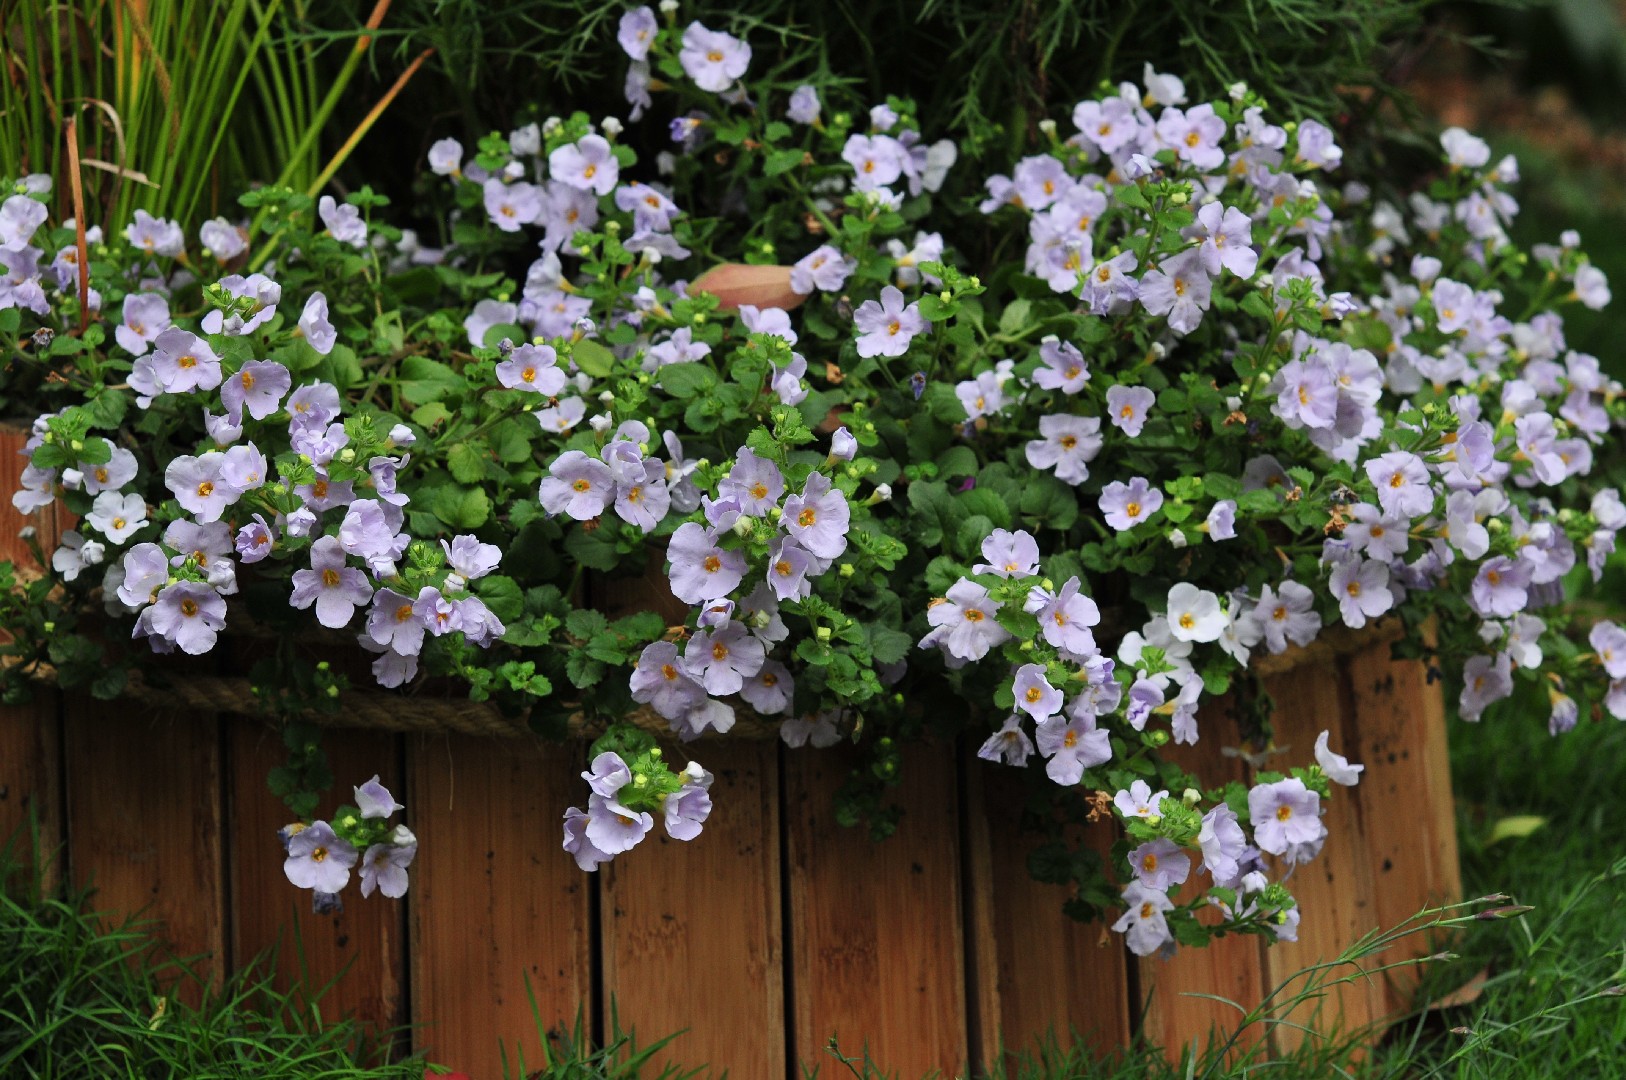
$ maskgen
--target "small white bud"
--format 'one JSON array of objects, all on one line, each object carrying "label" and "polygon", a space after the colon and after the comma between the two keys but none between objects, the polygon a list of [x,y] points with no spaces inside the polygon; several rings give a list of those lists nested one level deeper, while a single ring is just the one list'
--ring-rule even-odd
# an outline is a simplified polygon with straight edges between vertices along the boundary
[{"label": "small white bud", "polygon": [[589,418],[589,424],[593,431],[601,434],[610,430],[613,423],[612,417],[608,414],[600,414]]},{"label": "small white bud", "polygon": [[1041,133],[1047,136],[1054,136],[1057,130],[1057,124],[1054,119],[1046,118],[1039,121],[1037,126]]},{"label": "small white bud", "polygon": [[598,401],[603,405],[607,407],[613,404],[615,400],[615,395],[610,390],[604,390],[598,396]]},{"label": "small white bud", "polygon": [[1182,549],[1188,546],[1188,540],[1185,534],[1182,530],[1175,528],[1170,531],[1169,537],[1169,541],[1174,548],[1178,549]]},{"label": "small white bud", "polygon": [[601,127],[606,136],[614,138],[621,134],[624,129],[622,122],[614,116],[608,116],[602,122]]},{"label": "small white bud", "polygon": [[546,136],[552,136],[558,133],[562,127],[562,120],[557,116],[550,116],[543,121],[542,128],[542,133]]},{"label": "small white bud", "polygon": [[893,492],[891,486],[886,483],[881,483],[875,487],[875,496],[881,501],[888,501],[892,498]]}]

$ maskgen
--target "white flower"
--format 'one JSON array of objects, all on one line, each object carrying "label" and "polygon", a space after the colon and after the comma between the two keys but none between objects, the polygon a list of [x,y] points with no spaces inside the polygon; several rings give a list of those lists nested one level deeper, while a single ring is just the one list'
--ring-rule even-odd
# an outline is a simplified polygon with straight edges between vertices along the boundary
[{"label": "white flower", "polygon": [[1214,593],[1199,589],[1192,584],[1183,582],[1172,587],[1168,595],[1167,616],[1170,633],[1178,640],[1193,642],[1212,642],[1217,640],[1226,629],[1228,621],[1220,607],[1218,598]]},{"label": "white flower", "polygon": [[1323,730],[1317,738],[1314,749],[1315,758],[1322,770],[1332,781],[1345,786],[1353,786],[1359,782],[1359,774],[1366,768],[1363,764],[1352,764],[1343,756],[1329,750],[1329,731]]}]

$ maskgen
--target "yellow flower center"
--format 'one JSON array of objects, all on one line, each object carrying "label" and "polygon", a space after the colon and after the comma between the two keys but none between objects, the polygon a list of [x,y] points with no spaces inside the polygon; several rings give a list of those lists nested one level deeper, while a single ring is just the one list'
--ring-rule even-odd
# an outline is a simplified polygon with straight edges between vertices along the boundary
[{"label": "yellow flower center", "polygon": [[817,519],[816,510],[812,507],[806,507],[798,515],[797,520],[798,524],[803,527],[810,527],[814,525]]},{"label": "yellow flower center", "polygon": [[720,570],[721,564],[720,558],[715,555],[709,555],[704,560],[702,564],[704,570],[709,573],[714,573]]},{"label": "yellow flower center", "polygon": [[199,609],[197,604],[192,598],[184,598],[179,605],[181,612],[184,616],[189,618],[197,615]]},{"label": "yellow flower center", "polygon": [[329,588],[337,586],[340,581],[340,576],[338,570],[331,568],[327,568],[322,571],[322,580],[324,585]]},{"label": "yellow flower center", "polygon": [[1291,818],[1293,814],[1292,808],[1287,805],[1282,805],[1277,810],[1275,815],[1279,821],[1285,822]]}]

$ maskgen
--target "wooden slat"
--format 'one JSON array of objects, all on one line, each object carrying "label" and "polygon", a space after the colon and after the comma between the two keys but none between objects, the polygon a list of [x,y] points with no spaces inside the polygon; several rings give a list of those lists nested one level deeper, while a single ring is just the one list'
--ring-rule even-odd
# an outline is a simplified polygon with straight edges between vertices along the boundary
[{"label": "wooden slat", "polygon": [[[57,883],[61,866],[58,852],[64,838],[61,804],[62,786],[60,751],[60,697],[54,689],[39,686],[28,704],[0,707],[0,846],[16,835],[13,853],[25,865],[36,865],[41,853],[31,849],[35,831],[44,856],[42,884],[49,889]],[[56,512],[54,507],[24,517],[13,508],[10,498],[20,486],[20,473],[28,461],[20,452],[27,437],[27,431],[8,424],[0,427],[0,559],[12,562],[22,577],[36,576],[43,571],[19,534],[26,525],[35,528],[48,552],[55,546]],[[8,638],[0,631],[0,641]]]},{"label": "wooden slat", "polygon": [[[1391,662],[1387,643],[1354,654],[1349,661],[1360,745],[1347,756],[1368,766],[1356,791],[1367,840],[1367,862],[1374,878],[1375,922],[1390,930],[1430,904],[1459,899],[1461,887],[1443,700],[1438,683],[1430,685],[1421,661]],[[1420,968],[1405,968],[1386,973],[1389,1013],[1407,1009]],[[1432,952],[1439,944],[1416,936],[1379,958],[1388,963]]]},{"label": "wooden slat", "polygon": [[[42,868],[41,885],[52,889],[60,877],[62,833],[59,695],[52,688],[40,687],[35,692],[34,700],[24,705],[0,706],[0,847],[12,840],[12,853],[22,865]],[[37,838],[39,851],[33,847]]]},{"label": "wooden slat", "polygon": [[195,969],[218,982],[225,954],[225,924],[219,720],[214,716],[179,713],[158,714],[70,694],[64,698],[68,821],[72,844],[70,870],[75,883],[93,883],[97,890],[92,902],[99,911],[141,915],[156,920],[155,930],[175,958],[202,957]]},{"label": "wooden slat", "polygon": [[[1269,984],[1274,986],[1312,964],[1332,961],[1378,921],[1360,805],[1352,790],[1334,785],[1334,794],[1323,820],[1330,834],[1319,857],[1295,870],[1285,882],[1300,905],[1302,916],[1296,943],[1280,942],[1264,950]],[[1299,668],[1270,680],[1269,687],[1275,699],[1274,727],[1277,746],[1285,749],[1283,766],[1312,764],[1315,740],[1322,730],[1330,731],[1330,747],[1356,760],[1355,721],[1346,673],[1337,665]],[[1384,1014],[1386,996],[1381,976],[1365,976],[1339,986],[1288,1013],[1277,1013],[1271,1037],[1283,1052],[1299,1046],[1313,1031],[1321,1038],[1351,1033],[1378,1020]],[[1325,978],[1340,978],[1357,974],[1351,966],[1319,974]],[[1287,997],[1306,986],[1303,979],[1295,981]]]},{"label": "wooden slat", "polygon": [[[344,892],[344,911],[319,917],[311,912],[309,892],[293,888],[283,874],[284,855],[275,833],[293,818],[284,803],[267,786],[267,774],[286,756],[277,730],[240,719],[229,728],[228,851],[231,877],[233,956],[238,969],[248,966],[267,950],[276,947],[277,987],[300,986],[308,997],[330,985],[317,1004],[322,1017],[354,1016],[376,1035],[404,1025],[405,904],[378,895],[362,898],[356,874]],[[396,738],[388,733],[353,730],[324,731],[322,743],[336,780],[318,807],[318,817],[328,819],[339,805],[354,802],[352,788],[377,773],[400,802],[406,802],[399,774]],[[406,813],[398,822],[414,820],[410,804]]]},{"label": "wooden slat", "polygon": [[962,1073],[969,1058],[956,795],[952,757],[948,748],[920,747],[905,754],[902,785],[892,793],[906,812],[896,836],[876,845],[862,829],[844,829],[833,821],[833,797],[851,765],[850,757],[831,751],[791,751],[785,758],[791,933],[794,1056],[803,1064],[820,1066],[822,1076],[836,1068],[823,1049],[833,1033],[845,1054],[857,1055],[867,1043],[873,1060],[886,1072],[912,1078],[936,1069],[950,1076]]},{"label": "wooden slat", "polygon": [[649,839],[603,868],[602,914],[605,1016],[613,1000],[622,1028],[635,1030],[642,1044],[687,1029],[670,1044],[660,1060],[690,1068],[709,1064],[713,1076],[766,1077],[783,1073],[786,1064],[784,987],[781,936],[778,752],[776,744],[702,740],[670,755],[675,765],[689,754],[714,773],[714,809],[699,837],[686,843],[669,839],[659,823]]},{"label": "wooden slat", "polygon": [[[1242,1012],[1225,1003],[1193,994],[1215,995],[1248,1010],[1258,1004],[1266,993],[1259,939],[1251,935],[1228,935],[1200,949],[1181,948],[1167,961],[1154,957],[1137,959],[1140,997],[1148,1003],[1141,1029],[1153,1044],[1164,1047],[1173,1058],[1195,1042],[1199,1048],[1215,1033],[1227,1038],[1241,1020]],[[1200,778],[1205,787],[1215,787],[1233,780],[1247,780],[1246,767],[1241,759],[1221,756],[1220,748],[1241,744],[1229,697],[1211,700],[1198,715],[1199,741],[1195,746],[1167,746],[1164,756]],[[1194,859],[1192,874],[1175,898],[1182,904],[1204,892],[1211,880]],[[1248,1046],[1267,1036],[1261,1025],[1254,1025],[1242,1034],[1238,1046]],[[1219,922],[1216,913],[1204,912],[1198,916],[1205,922]]]},{"label": "wooden slat", "polygon": [[511,1063],[520,1047],[530,1068],[542,1060],[525,982],[528,977],[543,1023],[551,1030],[572,1027],[581,1008],[591,1024],[590,880],[561,849],[563,809],[586,798],[579,747],[460,737],[413,737],[408,743],[409,789],[401,799],[413,812],[411,822],[421,845],[409,898],[411,995],[415,1044],[426,1049],[429,1059],[477,1077],[503,1076],[499,1043],[507,1048]]},{"label": "wooden slat", "polygon": [[[973,1027],[979,1064],[992,1068],[1002,1048],[1008,1055],[1032,1049],[1039,1038],[1050,1031],[1066,1046],[1074,1029],[1099,1053],[1129,1045],[1130,1005],[1126,952],[1121,938],[1101,923],[1081,924],[1062,911],[1066,890],[1034,880],[1026,867],[1029,854],[1042,838],[1018,832],[1023,806],[1033,778],[1014,768],[973,760],[967,764],[968,904],[973,946]],[[1106,858],[1114,839],[1113,823],[1103,820],[1087,828],[1068,829],[1069,842],[1086,845]]]}]

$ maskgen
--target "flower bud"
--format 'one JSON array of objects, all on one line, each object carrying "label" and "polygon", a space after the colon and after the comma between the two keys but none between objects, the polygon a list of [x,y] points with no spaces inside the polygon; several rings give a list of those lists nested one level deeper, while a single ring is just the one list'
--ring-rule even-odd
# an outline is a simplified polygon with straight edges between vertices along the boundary
[{"label": "flower bud", "polygon": [[615,400],[615,396],[613,392],[609,390],[604,390],[598,395],[598,399],[601,404],[607,407],[613,404]]},{"label": "flower bud", "polygon": [[1182,795],[1182,800],[1188,807],[1196,805],[1201,800],[1201,794],[1197,789],[1191,788],[1186,788]]},{"label": "flower bud", "polygon": [[840,577],[848,579],[853,578],[855,571],[855,567],[850,563],[841,563],[838,568],[838,573]]},{"label": "flower bud", "polygon": [[818,626],[815,631],[815,635],[817,640],[822,643],[827,643],[831,640],[832,632],[830,628],[826,626]]},{"label": "flower bud", "polygon": [[600,126],[605,135],[610,138],[614,138],[621,134],[624,129],[622,122],[617,118],[613,116],[609,116],[604,118]]}]

